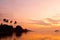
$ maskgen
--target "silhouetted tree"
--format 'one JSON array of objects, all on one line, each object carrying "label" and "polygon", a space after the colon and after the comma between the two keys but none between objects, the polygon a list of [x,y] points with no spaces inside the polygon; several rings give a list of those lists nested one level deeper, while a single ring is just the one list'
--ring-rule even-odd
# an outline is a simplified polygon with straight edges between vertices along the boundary
[{"label": "silhouetted tree", "polygon": [[8,22],[8,20],[5,21]]},{"label": "silhouetted tree", "polygon": [[[17,37],[19,35],[21,35],[21,33],[31,31],[27,29],[24,29],[19,25],[16,26],[16,28],[13,28],[13,25],[3,24],[1,22],[0,27],[0,36],[4,35],[9,35],[13,33],[16,33]],[[13,21],[9,21],[8,19],[3,19],[4,22],[8,22],[8,20],[11,24]],[[15,24],[17,24],[16,20],[14,23]],[[1,35],[1,34],[2,34],[3,35]]]},{"label": "silhouetted tree", "polygon": [[4,23],[6,20],[7,19],[3,19]]},{"label": "silhouetted tree", "polygon": [[3,19],[4,22],[8,22],[8,20],[7,19]]},{"label": "silhouetted tree", "polygon": [[18,31],[19,29],[22,30],[23,28],[21,26],[17,25],[16,28]]},{"label": "silhouetted tree", "polygon": [[15,29],[16,33],[18,32],[19,34],[19,32],[23,32],[23,28],[21,26],[17,25]]},{"label": "silhouetted tree", "polygon": [[16,20],[14,23],[15,24],[17,24]]},{"label": "silhouetted tree", "polygon": [[12,35],[13,31],[13,26],[5,24],[1,25],[0,26],[0,36],[3,36]]},{"label": "silhouetted tree", "polygon": [[0,25],[0,29],[1,28],[3,32],[9,32],[7,33],[12,32],[13,28],[13,26],[4,24],[5,25]]},{"label": "silhouetted tree", "polygon": [[12,23],[12,21],[9,22]]}]

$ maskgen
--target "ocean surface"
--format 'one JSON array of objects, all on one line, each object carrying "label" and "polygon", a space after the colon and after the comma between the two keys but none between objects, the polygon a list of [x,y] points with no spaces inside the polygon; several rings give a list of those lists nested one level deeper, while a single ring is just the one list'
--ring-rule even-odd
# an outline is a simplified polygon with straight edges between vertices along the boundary
[{"label": "ocean surface", "polygon": [[0,40],[60,40],[60,32],[55,32],[51,33],[47,32],[47,33],[35,32],[30,32],[26,33],[22,33],[18,36],[16,36],[16,34],[11,35],[13,36],[4,36],[6,37],[2,36],[4,37],[0,37]]}]

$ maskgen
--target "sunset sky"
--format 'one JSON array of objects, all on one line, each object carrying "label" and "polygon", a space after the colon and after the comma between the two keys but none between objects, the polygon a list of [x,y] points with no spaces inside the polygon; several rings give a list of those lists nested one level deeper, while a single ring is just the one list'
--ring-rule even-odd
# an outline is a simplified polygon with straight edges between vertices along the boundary
[{"label": "sunset sky", "polygon": [[[6,17],[10,19],[14,19],[18,21],[18,22],[22,22],[21,25],[25,27],[28,28],[34,28],[45,27],[46,26],[47,27],[60,26],[60,18],[59,20],[60,16],[60,0],[0,0],[0,18],[4,18]],[[0,20],[1,20],[2,19],[0,19]],[[27,26],[28,27],[26,27],[26,26]]]}]

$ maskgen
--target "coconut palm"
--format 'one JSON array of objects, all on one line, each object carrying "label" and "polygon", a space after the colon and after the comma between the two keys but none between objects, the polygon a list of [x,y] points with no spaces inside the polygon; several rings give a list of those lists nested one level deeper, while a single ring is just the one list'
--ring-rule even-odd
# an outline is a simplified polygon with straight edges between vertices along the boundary
[{"label": "coconut palm", "polygon": [[12,21],[9,22],[12,23]]},{"label": "coconut palm", "polygon": [[15,24],[17,24],[16,20],[14,23]]},{"label": "coconut palm", "polygon": [[6,20],[7,23],[9,20]]},{"label": "coconut palm", "polygon": [[3,19],[4,22],[6,22],[6,19]]},{"label": "coconut palm", "polygon": [[7,19],[3,19],[4,22],[8,22],[10,20]]}]

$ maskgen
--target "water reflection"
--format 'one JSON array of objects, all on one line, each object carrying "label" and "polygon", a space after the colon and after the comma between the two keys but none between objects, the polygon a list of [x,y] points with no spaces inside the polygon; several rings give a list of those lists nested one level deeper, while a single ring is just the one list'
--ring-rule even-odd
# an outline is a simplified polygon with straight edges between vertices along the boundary
[{"label": "water reflection", "polygon": [[44,33],[40,34],[42,33],[30,32],[26,32],[28,33],[23,32],[21,33],[15,33],[8,35],[1,35],[0,33],[1,37],[0,35],[0,40],[60,40],[60,35],[57,35],[57,33],[53,35],[54,34],[42,34]]},{"label": "water reflection", "polygon": [[12,34],[8,33],[10,34],[4,33],[5,34],[0,34],[0,40],[16,40],[17,37],[21,38],[19,37],[21,37],[23,33],[24,33],[26,32],[22,32],[20,33],[10,33]]},{"label": "water reflection", "polygon": [[24,32],[20,33],[16,33],[16,37],[21,37],[23,33]]},{"label": "water reflection", "polygon": [[12,36],[13,34],[12,33],[6,34],[8,33],[3,33],[1,34],[0,32],[0,38],[9,37],[7,36]]}]

